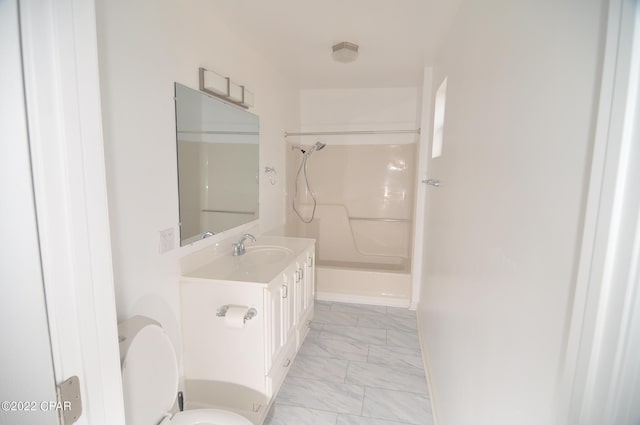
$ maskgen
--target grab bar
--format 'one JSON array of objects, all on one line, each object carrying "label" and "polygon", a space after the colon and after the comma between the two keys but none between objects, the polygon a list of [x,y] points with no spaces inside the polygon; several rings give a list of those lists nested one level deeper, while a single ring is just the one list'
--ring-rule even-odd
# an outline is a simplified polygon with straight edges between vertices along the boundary
[{"label": "grab bar", "polygon": [[256,212],[248,211],[243,211],[223,210],[217,210],[205,209],[200,210],[203,212],[218,213],[240,214],[250,215],[254,215],[255,213]]},{"label": "grab bar", "polygon": [[285,138],[292,136],[321,136],[344,135],[358,135],[381,134],[420,134],[420,129],[404,130],[367,130],[361,131],[357,130],[347,131],[326,131],[304,132],[285,132],[284,134]]},{"label": "grab bar", "polygon": [[348,217],[349,220],[358,221],[366,221],[387,222],[412,222],[412,220],[408,219],[386,218],[361,217]]}]

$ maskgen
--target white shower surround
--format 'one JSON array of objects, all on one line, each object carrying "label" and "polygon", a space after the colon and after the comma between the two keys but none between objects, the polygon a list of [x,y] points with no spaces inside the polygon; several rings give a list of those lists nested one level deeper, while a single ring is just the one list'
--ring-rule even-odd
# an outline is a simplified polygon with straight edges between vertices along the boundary
[{"label": "white shower surround", "polygon": [[[317,282],[317,298],[323,300],[364,303],[408,307],[411,301],[412,287],[411,262],[414,227],[415,180],[417,175],[417,134],[375,134],[352,134],[321,136],[294,136],[286,138],[289,144],[313,145],[317,140],[327,144],[327,148],[310,158],[307,165],[307,174],[310,186],[318,201],[314,222],[305,224],[290,211],[287,218],[286,235],[312,237],[318,239]],[[300,98],[302,131],[346,131],[417,130],[418,88],[303,90]],[[306,219],[311,216],[312,204],[301,172],[298,184],[297,207]],[[300,158],[299,152],[288,149],[287,164],[287,188],[292,196]],[[291,197],[287,205],[291,209]]]}]

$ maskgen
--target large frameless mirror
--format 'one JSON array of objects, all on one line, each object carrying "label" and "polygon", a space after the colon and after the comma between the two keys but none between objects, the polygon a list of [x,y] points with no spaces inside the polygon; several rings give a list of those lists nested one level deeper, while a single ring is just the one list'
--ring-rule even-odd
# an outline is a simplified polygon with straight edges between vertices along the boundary
[{"label": "large frameless mirror", "polygon": [[176,83],[175,88],[179,198],[180,230],[181,245],[188,244],[207,236],[245,224],[258,218],[259,117],[243,109],[201,92]]}]

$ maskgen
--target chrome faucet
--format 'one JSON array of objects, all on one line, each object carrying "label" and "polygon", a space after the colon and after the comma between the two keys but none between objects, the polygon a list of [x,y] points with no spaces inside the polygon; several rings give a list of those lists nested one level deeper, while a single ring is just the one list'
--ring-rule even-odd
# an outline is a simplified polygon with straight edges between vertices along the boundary
[{"label": "chrome faucet", "polygon": [[248,234],[244,234],[238,243],[233,244],[233,256],[238,256],[243,255],[245,254],[245,250],[244,241],[247,239],[249,239],[256,243],[256,239],[253,235],[246,233]]}]

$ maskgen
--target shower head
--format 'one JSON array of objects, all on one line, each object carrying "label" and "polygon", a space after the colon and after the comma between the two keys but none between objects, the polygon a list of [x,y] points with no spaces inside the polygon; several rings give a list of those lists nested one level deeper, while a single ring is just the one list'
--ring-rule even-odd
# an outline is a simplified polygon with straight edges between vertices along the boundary
[{"label": "shower head", "polygon": [[301,150],[303,154],[305,157],[309,157],[313,152],[321,150],[326,146],[326,144],[318,141],[309,149],[307,151]]}]

